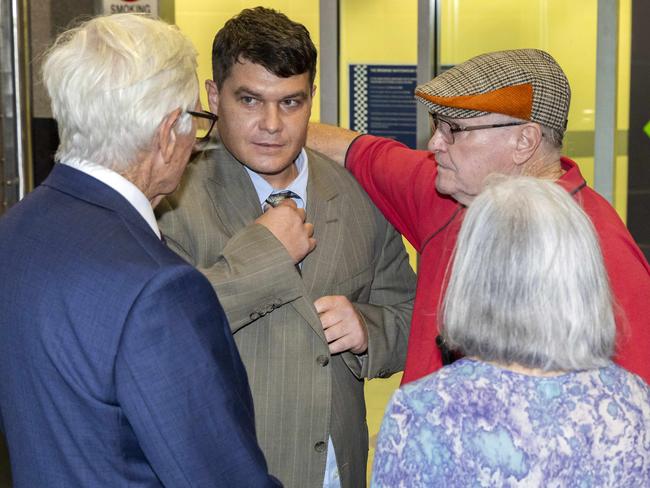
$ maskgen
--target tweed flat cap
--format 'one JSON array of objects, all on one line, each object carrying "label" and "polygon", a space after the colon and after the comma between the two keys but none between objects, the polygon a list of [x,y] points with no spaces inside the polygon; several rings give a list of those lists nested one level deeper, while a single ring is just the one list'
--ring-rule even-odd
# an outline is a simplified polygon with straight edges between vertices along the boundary
[{"label": "tweed flat cap", "polygon": [[570,87],[565,74],[553,57],[544,51],[533,49],[519,49],[482,54],[453,67],[427,83],[417,87],[415,93],[416,99],[427,107],[430,112],[453,118],[468,118],[494,113],[506,114],[519,119],[528,120],[556,129],[563,133],[566,127],[570,101]]}]

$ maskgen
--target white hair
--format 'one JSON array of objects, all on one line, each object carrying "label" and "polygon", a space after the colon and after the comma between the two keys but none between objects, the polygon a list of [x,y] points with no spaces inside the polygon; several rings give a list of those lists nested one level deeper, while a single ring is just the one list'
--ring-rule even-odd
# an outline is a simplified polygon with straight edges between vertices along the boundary
[{"label": "white hair", "polygon": [[543,137],[547,144],[550,148],[555,150],[559,153],[562,149],[564,136],[565,132],[563,132],[555,128],[551,128],[547,126],[540,124],[541,132],[542,130]]},{"label": "white hair", "polygon": [[[190,40],[174,26],[138,14],[118,14],[94,18],[60,35],[48,52],[43,67],[43,78],[52,102],[52,111],[58,123],[60,143],[55,160],[78,159],[88,160],[119,172],[126,171],[134,163],[140,151],[148,149],[153,140],[156,129],[165,116],[177,108],[193,110],[198,99],[198,81],[196,76],[197,54]],[[174,127],[180,133],[188,133],[191,129],[191,116],[185,112]]]},{"label": "white hair", "polygon": [[546,370],[575,370],[599,367],[607,363],[614,351],[615,329],[612,298],[597,236],[587,215],[565,190],[553,182],[533,177],[491,177],[486,188],[471,204],[465,217],[457,242],[449,283],[443,305],[442,335],[450,347],[467,355],[507,364],[516,363],[524,366]]}]

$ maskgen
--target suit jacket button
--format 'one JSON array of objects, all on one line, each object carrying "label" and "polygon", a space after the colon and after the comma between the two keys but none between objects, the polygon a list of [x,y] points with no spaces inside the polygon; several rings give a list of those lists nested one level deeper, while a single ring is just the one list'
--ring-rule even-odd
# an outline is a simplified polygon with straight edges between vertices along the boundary
[{"label": "suit jacket button", "polygon": [[252,321],[259,319],[261,316],[262,315],[258,312],[252,312],[249,316]]},{"label": "suit jacket button", "polygon": [[324,355],[319,355],[316,360],[319,365],[323,367],[328,365],[329,361],[329,360],[328,356]]},{"label": "suit jacket button", "polygon": [[382,378],[386,378],[390,376],[390,375],[389,371],[385,370],[381,370],[377,373],[377,377]]},{"label": "suit jacket button", "polygon": [[314,446],[315,451],[321,453],[325,451],[327,446],[326,447],[326,443],[322,441],[318,441]]}]

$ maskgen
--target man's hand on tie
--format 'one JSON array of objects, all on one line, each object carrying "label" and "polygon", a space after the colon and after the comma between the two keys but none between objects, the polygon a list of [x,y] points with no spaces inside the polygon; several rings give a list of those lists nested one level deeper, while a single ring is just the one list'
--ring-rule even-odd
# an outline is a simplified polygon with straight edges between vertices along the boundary
[{"label": "man's hand on tie", "polygon": [[346,351],[350,351],[356,354],[362,354],[366,352],[368,345],[368,332],[363,320],[348,298],[344,296],[324,296],[315,301],[314,305],[319,315],[329,347],[330,353],[334,354]]},{"label": "man's hand on tie", "polygon": [[313,224],[305,222],[306,215],[304,209],[297,208],[296,203],[291,199],[286,199],[280,203],[274,208],[270,208],[254,222],[264,226],[281,242],[288,252],[295,263],[299,263],[308,254],[316,247],[316,241],[313,237],[314,228]]}]

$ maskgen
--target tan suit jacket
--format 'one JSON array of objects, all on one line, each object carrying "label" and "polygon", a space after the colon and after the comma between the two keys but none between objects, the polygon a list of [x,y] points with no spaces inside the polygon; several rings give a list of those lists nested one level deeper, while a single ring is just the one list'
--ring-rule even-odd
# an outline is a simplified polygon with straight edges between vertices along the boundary
[{"label": "tan suit jacket", "polygon": [[[284,247],[264,226],[252,222],[262,214],[258,196],[243,166],[220,145],[189,165],[181,188],[158,207],[160,227],[170,246],[209,277],[224,308],[248,374],[254,400],[258,439],[273,474],[289,487],[322,487],[329,436],[333,442],[343,488],[365,487],[368,444],[363,378],[386,377],[403,369],[416,282],[400,237],[383,217],[347,171],[317,153],[308,151],[307,221],[314,224],[317,248],[303,260],[301,277]],[[369,332],[368,354],[360,357],[348,352],[331,357],[313,301],[324,295],[346,295],[361,313]]]}]

